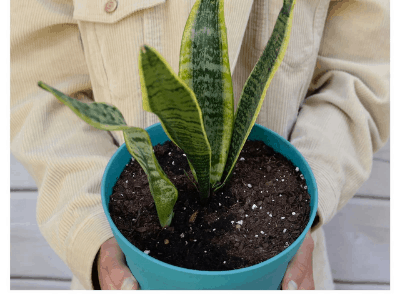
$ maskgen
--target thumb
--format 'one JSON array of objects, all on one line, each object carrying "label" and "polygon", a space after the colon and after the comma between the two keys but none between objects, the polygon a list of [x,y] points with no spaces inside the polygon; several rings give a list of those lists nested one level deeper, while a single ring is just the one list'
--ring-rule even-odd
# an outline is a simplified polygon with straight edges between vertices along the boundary
[{"label": "thumb", "polygon": [[283,280],[282,287],[287,290],[308,289],[314,289],[313,273],[312,266],[312,255],[314,248],[314,242],[309,231],[306,236],[301,246],[289,265]]},{"label": "thumb", "polygon": [[98,262],[98,269],[99,279],[100,285],[102,289],[115,290],[126,290],[139,289],[139,285],[138,283],[131,273],[125,262],[124,255],[122,251],[119,247],[114,237],[104,242],[100,249],[100,254]]}]

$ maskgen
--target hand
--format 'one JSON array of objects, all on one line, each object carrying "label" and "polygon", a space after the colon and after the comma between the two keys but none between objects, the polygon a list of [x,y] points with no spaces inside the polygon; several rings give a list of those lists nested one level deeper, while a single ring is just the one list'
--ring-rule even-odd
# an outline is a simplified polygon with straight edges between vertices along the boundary
[{"label": "hand", "polygon": [[312,262],[312,255],[314,248],[314,242],[309,231],[306,236],[301,246],[289,265],[283,280],[282,287],[283,290],[315,290],[313,275]]},{"label": "hand", "polygon": [[122,251],[118,245],[116,239],[113,237],[102,244],[100,251],[98,260],[97,265],[98,274],[100,286],[102,290],[136,290],[140,289],[139,285],[135,278],[134,278],[126,264],[125,265],[124,255]]}]

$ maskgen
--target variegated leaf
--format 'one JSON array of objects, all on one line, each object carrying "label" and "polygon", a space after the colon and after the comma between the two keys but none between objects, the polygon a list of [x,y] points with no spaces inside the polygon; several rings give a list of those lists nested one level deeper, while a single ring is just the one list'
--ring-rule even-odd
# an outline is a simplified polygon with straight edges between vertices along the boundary
[{"label": "variegated leaf", "polygon": [[181,47],[179,76],[194,92],[202,112],[205,130],[211,147],[211,162],[210,183],[213,185],[221,180],[227,157],[231,140],[234,112],[234,100],[228,53],[227,35],[224,16],[224,0],[198,0],[194,5],[188,19],[184,30]]},{"label": "variegated leaf", "polygon": [[77,100],[68,96],[48,85],[40,81],[38,84],[38,86],[47,91],[51,93],[60,101],[64,104],[68,106],[75,114],[87,123],[92,126],[99,129],[104,130],[111,131],[122,130],[128,128],[124,119],[122,115],[118,109],[114,106],[104,103],[99,103],[95,102],[91,103],[84,103]]},{"label": "variegated leaf", "polygon": [[283,6],[278,16],[274,29],[266,47],[244,86],[235,117],[233,134],[227,162],[224,172],[224,183],[216,188],[218,189],[228,181],[237,160],[237,159],[254,124],[260,110],[268,88],[273,77],[280,65],[283,59],[288,46],[292,23],[293,15],[293,11],[296,0],[284,0]]},{"label": "variegated leaf", "polygon": [[138,162],[146,173],[149,183],[150,191],[154,199],[157,212],[162,227],[170,226],[173,214],[173,208],[178,197],[178,193],[174,185],[170,181],[160,166],[153,152],[153,149],[150,138],[146,130],[139,128],[132,127],[123,131],[127,149]]},{"label": "variegated leaf", "polygon": [[209,196],[210,189],[209,185],[211,152],[209,143],[204,128],[202,114],[193,91],[173,72],[171,68],[161,55],[154,49],[148,46],[143,46],[140,53],[139,68],[144,109],[157,115],[166,133],[174,143],[184,151],[195,170],[199,186],[200,196],[203,202],[206,202]]},{"label": "variegated leaf", "polygon": [[59,100],[66,105],[71,108],[74,113],[87,123],[99,129],[110,131],[123,130],[126,146],[131,155],[137,160],[147,175],[148,180],[151,193],[154,199],[160,223],[162,227],[169,226],[171,222],[173,214],[173,207],[178,197],[178,193],[175,187],[167,177],[161,168],[153,152],[153,148],[148,134],[144,129],[127,126],[121,113],[116,107],[103,103],[93,103],[87,104],[74,99],[51,87],[39,81],[38,85],[42,88],[50,92]]}]

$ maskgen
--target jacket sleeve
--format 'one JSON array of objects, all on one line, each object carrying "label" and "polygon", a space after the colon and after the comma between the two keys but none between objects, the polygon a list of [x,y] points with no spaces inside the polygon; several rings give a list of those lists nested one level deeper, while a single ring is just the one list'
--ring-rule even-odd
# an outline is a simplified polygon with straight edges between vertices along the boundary
[{"label": "jacket sleeve", "polygon": [[100,186],[103,172],[110,158],[118,147],[109,133],[92,128],[74,114],[69,108],[62,104],[54,97],[37,86],[37,82],[40,80],[73,97],[86,102],[93,101],[90,78],[79,36],[77,22],[72,19],[73,5],[68,1],[11,1],[11,120],[10,124],[11,130],[10,140],[12,154],[19,160],[33,177],[38,187],[37,212],[37,221],[42,234],[56,253],[63,260],[86,289],[92,289],[92,267],[94,259],[102,243],[113,236],[103,211],[101,203]]},{"label": "jacket sleeve", "polygon": [[331,1],[313,77],[309,92],[301,109],[291,137],[291,142],[306,158],[315,175],[319,193],[318,222],[317,227],[329,221],[337,211],[341,209],[369,176],[372,167],[373,153],[383,146],[388,139],[389,131],[389,1],[376,0],[364,1]]}]

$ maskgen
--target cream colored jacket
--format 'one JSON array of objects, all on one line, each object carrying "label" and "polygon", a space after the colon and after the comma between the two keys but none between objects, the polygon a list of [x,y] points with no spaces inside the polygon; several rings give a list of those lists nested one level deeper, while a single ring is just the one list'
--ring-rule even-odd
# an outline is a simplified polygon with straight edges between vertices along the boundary
[{"label": "cream colored jacket", "polygon": [[[138,56],[140,45],[147,44],[157,49],[178,73],[178,67],[181,38],[187,17],[195,0],[119,0],[116,10],[110,13],[105,12],[106,0],[39,0],[35,1],[13,0],[11,4],[11,151],[30,173],[38,186],[37,219],[41,232],[51,246],[74,273],[73,288],[92,289],[92,264],[101,244],[113,236],[101,206],[100,187],[101,179],[108,160],[124,141],[121,133],[111,133],[94,129],[81,120],[67,107],[36,85],[40,80],[80,100],[112,103],[120,109],[129,125],[145,128],[158,121],[155,115],[145,112],[142,107],[138,68]],[[314,279],[317,289],[333,288],[321,225],[326,223],[344,206],[370,174],[373,154],[387,141],[389,134],[389,0],[348,0],[344,1],[314,0],[297,0],[290,42],[284,61],[273,79],[257,121],[288,139],[304,155],[314,172],[319,190],[318,223],[313,232],[316,247],[313,258]],[[282,0],[225,0],[230,62],[236,103],[245,81],[265,47],[282,4]]]}]

